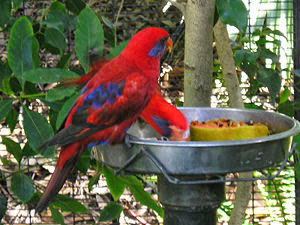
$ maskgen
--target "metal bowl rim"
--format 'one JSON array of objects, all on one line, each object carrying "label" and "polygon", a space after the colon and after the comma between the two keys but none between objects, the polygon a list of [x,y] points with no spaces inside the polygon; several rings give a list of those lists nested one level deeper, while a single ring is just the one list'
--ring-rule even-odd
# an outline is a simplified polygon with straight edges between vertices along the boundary
[{"label": "metal bowl rim", "polygon": [[226,108],[220,108],[198,107],[177,107],[180,109],[192,109],[196,108],[207,109],[211,109],[223,111],[225,110],[228,111],[253,112],[258,112],[268,114],[275,114],[280,116],[292,122],[293,126],[288,130],[278,133],[263,137],[250,139],[230,141],[169,141],[155,140],[139,139],[135,137],[130,136],[128,141],[132,144],[145,145],[157,146],[168,147],[214,147],[246,145],[252,144],[256,144],[288,138],[297,134],[300,133],[300,125],[299,121],[280,113],[261,110],[255,109],[248,109]]}]

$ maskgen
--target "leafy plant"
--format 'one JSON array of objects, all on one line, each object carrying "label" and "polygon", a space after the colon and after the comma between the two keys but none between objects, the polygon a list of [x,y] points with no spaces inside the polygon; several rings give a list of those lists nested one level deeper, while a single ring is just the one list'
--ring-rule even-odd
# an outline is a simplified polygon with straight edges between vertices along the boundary
[{"label": "leafy plant", "polygon": [[[243,39],[239,40],[242,47],[237,47],[238,49],[235,53],[235,58],[237,66],[243,71],[247,74],[250,79],[251,88],[247,95],[254,95],[258,93],[258,89],[263,86],[267,87],[269,91],[271,100],[273,104],[275,104],[276,96],[279,94],[281,86],[281,79],[280,74],[281,70],[279,65],[279,58],[275,51],[271,51],[268,47],[267,49],[266,43],[271,42],[276,49],[280,49],[280,44],[275,37],[279,35],[282,36],[284,35],[278,30],[272,30],[266,26],[261,29],[257,29],[251,34],[253,39],[256,46],[255,50],[243,47],[250,41],[247,39]],[[267,64],[267,60],[272,61]],[[269,39],[271,36],[272,40]]]},{"label": "leafy plant", "polygon": [[[0,61],[0,92],[2,93],[0,101],[0,121],[5,121],[12,133],[18,123],[23,127],[26,137],[26,144],[14,140],[8,137],[3,137],[2,142],[6,147],[7,151],[17,160],[15,164],[16,172],[11,175],[11,188],[16,202],[26,205],[30,208],[34,207],[40,197],[40,193],[34,180],[27,174],[28,166],[23,163],[25,159],[41,154],[53,161],[55,154],[55,148],[51,147],[41,152],[38,151],[39,146],[59,129],[63,123],[71,106],[80,92],[78,88],[73,87],[61,89],[58,85],[46,92],[45,87],[50,84],[58,83],[67,79],[77,77],[88,72],[91,65],[90,52],[102,56],[106,34],[98,17],[82,0],[68,0],[63,3],[54,0],[49,7],[42,10],[43,13],[41,19],[37,20],[23,16],[14,21],[12,15],[12,8],[16,10],[22,1],[10,0],[5,0],[4,5],[0,10],[0,25],[2,33],[10,33],[7,48],[7,60]],[[90,159],[90,151],[85,151],[75,168],[85,174],[89,168],[95,170],[95,176],[90,179],[89,190],[96,184],[101,174],[105,175],[114,201],[106,206],[100,216],[100,221],[112,220],[118,218],[123,208],[118,200],[127,186],[138,201],[156,211],[159,215],[163,217],[163,210],[150,196],[144,189],[143,183],[134,176],[115,177],[111,170]],[[85,213],[89,210],[79,202],[64,195],[58,195],[50,205],[50,211],[55,222],[64,224],[64,218],[60,212],[64,211],[78,213]],[[127,41],[116,46],[116,33],[110,22],[106,18],[102,17],[103,22],[108,26],[108,32],[113,34],[113,40],[107,40],[113,47],[108,55],[109,59],[115,57],[126,47]],[[72,52],[68,47],[67,36],[75,32],[75,48],[76,56],[81,66],[74,67],[71,62]],[[39,54],[43,52],[57,56],[58,62],[49,67],[40,67],[41,61]],[[4,215],[7,208],[7,197],[0,197],[0,218]],[[39,113],[35,105],[47,106],[47,112]],[[22,113],[23,121],[18,119],[18,113]],[[5,159],[1,158],[2,162],[5,166]]]}]

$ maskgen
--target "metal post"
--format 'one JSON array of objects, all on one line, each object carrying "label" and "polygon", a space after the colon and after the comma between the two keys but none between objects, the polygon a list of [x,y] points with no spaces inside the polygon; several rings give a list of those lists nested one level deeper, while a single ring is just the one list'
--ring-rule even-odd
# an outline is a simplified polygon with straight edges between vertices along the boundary
[{"label": "metal post", "polygon": [[[217,209],[224,200],[225,196],[225,192],[224,183],[204,184],[174,184],[170,183],[166,180],[164,176],[160,175],[158,178],[158,196],[159,200],[162,204],[165,210],[164,225],[215,225],[217,221],[216,212]],[[187,179],[190,180],[199,180],[199,177],[189,177],[177,177],[178,179],[183,180]]]}]

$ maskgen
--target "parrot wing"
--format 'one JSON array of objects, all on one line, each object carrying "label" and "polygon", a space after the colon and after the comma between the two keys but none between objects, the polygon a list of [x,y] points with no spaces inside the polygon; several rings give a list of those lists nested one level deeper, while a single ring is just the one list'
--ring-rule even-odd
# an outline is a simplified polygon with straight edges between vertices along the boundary
[{"label": "parrot wing", "polygon": [[64,128],[53,137],[45,142],[40,148],[40,150],[53,145],[64,146],[88,137],[97,132],[119,124],[126,120],[132,120],[134,121],[144,108],[147,103],[146,99],[149,98],[148,93],[145,89],[147,89],[149,85],[146,77],[138,73],[135,72],[130,74],[124,79],[116,81],[111,81],[103,82],[95,87],[85,87],[73,106],[67,119]]},{"label": "parrot wing", "polygon": [[185,117],[177,108],[166,101],[161,94],[159,87],[156,90],[149,103],[142,113],[141,116],[142,119],[149,124],[161,135],[169,138],[173,135],[173,131],[174,127],[185,132],[188,128],[188,123]]}]

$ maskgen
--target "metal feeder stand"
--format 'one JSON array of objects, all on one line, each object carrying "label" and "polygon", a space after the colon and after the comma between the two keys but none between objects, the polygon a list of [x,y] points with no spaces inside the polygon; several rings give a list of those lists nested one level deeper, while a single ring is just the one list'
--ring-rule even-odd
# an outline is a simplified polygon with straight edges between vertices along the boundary
[{"label": "metal feeder stand", "polygon": [[[252,121],[265,124],[275,133],[265,137],[244,140],[232,141],[194,142],[196,141],[184,142],[156,141],[157,134],[148,126],[136,124],[131,128],[124,144],[113,146],[99,146],[94,151],[96,159],[115,169],[116,174],[128,173],[151,174],[158,174],[158,197],[165,210],[164,225],[216,225],[216,211],[225,197],[224,188],[224,182],[241,181],[247,181],[273,179],[279,175],[295,148],[292,144],[292,137],[300,132],[299,122],[282,114],[258,110],[250,110],[227,108],[206,108],[185,107],[179,108],[185,115],[189,122],[193,120],[203,121],[218,118],[224,118],[246,122]],[[230,173],[259,170],[278,165],[281,162],[281,167],[275,176],[266,175],[262,177],[243,180],[239,179],[226,180],[225,175]]]}]

